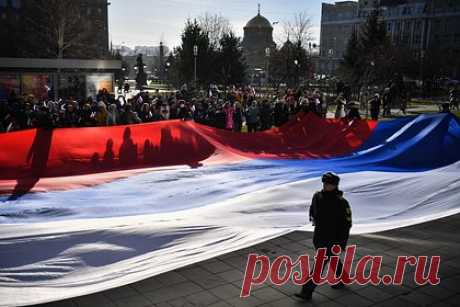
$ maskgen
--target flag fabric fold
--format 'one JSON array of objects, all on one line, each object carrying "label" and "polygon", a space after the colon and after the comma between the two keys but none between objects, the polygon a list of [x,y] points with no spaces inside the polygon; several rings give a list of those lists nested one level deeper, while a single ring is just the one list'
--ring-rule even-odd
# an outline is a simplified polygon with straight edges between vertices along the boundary
[{"label": "flag fabric fold", "polygon": [[352,123],[336,120],[324,120],[311,115],[302,115],[281,128],[253,134],[239,134],[218,130],[191,122],[173,121],[151,124],[103,128],[59,129],[52,131],[29,130],[0,136],[0,188],[2,192],[0,210],[0,306],[21,305],[47,302],[101,291],[137,281],[193,263],[256,244],[296,230],[312,230],[307,218],[309,203],[314,192],[321,188],[320,176],[325,171],[334,171],[342,175],[341,186],[352,207],[354,220],[353,233],[367,233],[396,228],[423,222],[460,212],[460,122],[450,113],[405,118],[382,122],[362,121]]}]

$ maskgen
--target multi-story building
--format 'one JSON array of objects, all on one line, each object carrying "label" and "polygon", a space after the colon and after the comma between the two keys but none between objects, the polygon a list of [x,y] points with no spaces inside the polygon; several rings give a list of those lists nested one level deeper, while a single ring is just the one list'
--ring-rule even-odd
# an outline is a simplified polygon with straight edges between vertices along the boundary
[{"label": "multi-story building", "polygon": [[[359,0],[358,2],[352,1],[337,2],[333,4],[323,4],[321,26],[321,47],[319,68],[319,73],[331,75],[336,71],[345,51],[352,32],[357,31],[364,22],[371,11],[377,8],[381,11],[389,34],[394,44],[398,46],[411,48],[422,56],[427,50],[438,49],[456,53],[460,55],[460,1],[450,0]],[[454,66],[451,75],[459,76],[459,68]]]},{"label": "multi-story building", "polygon": [[77,0],[69,1],[23,0],[0,0],[0,100],[4,99],[12,91],[21,94],[32,94],[40,98],[48,97],[51,92],[55,96],[94,96],[98,90],[104,88],[109,91],[113,91],[114,72],[121,68],[121,62],[112,59],[109,47],[108,20],[108,0]]},{"label": "multi-story building", "polygon": [[[0,47],[0,57],[30,57],[53,58],[55,53],[54,46],[58,40],[57,36],[52,34],[57,31],[64,33],[64,44],[75,42],[63,52],[63,58],[80,58],[93,59],[106,57],[109,53],[108,8],[108,0],[74,0],[69,8],[65,6],[66,2],[35,0],[0,0],[0,36],[2,43]],[[63,23],[65,30],[59,28],[58,21]],[[42,35],[45,32],[47,37]],[[51,46],[44,46],[46,44]]]},{"label": "multi-story building", "polygon": [[332,75],[336,70],[345,52],[348,41],[353,31],[355,31],[357,26],[364,20],[358,16],[358,2],[352,1],[342,1],[334,4],[322,3],[322,11],[320,37],[320,53],[317,73],[325,75]]}]

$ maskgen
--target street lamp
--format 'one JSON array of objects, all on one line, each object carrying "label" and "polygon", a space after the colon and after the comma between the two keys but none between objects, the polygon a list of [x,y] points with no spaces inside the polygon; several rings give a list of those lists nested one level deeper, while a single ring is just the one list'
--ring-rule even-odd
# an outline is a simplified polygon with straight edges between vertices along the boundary
[{"label": "street lamp", "polygon": [[294,62],[296,69],[296,86],[300,85],[299,84],[299,62],[296,58],[294,61]]},{"label": "street lamp", "polygon": [[266,62],[266,82],[268,85],[269,81],[269,74],[270,58],[271,51],[269,47],[268,46],[265,50]]},{"label": "street lamp", "polygon": [[369,116],[369,107],[368,100],[371,93],[372,88],[371,87],[371,75],[373,74],[375,65],[375,62],[371,60],[369,64],[370,64],[370,68],[368,68],[367,75],[367,86],[366,93],[367,93],[365,96],[366,118],[370,117]]},{"label": "street lamp", "polygon": [[170,62],[167,62],[165,63],[166,67],[165,71],[166,73],[166,77],[168,86],[169,88],[169,69],[171,64]]},{"label": "street lamp", "polygon": [[425,50],[422,49],[420,52],[420,84],[422,92],[422,95],[425,96],[424,85],[424,66]]},{"label": "street lamp", "polygon": [[328,69],[329,71],[329,75],[332,75],[333,69],[333,61],[334,51],[333,49],[329,49],[328,51],[329,61],[329,65]]},{"label": "street lamp", "polygon": [[196,45],[193,46],[194,63],[194,79],[195,85],[196,87],[197,77],[197,62],[198,50],[198,46]]}]

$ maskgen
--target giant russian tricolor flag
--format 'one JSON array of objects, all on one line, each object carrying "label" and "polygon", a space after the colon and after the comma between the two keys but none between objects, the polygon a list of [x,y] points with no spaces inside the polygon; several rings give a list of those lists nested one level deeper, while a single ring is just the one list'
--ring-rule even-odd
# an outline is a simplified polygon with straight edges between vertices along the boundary
[{"label": "giant russian tricolor flag", "polygon": [[215,129],[186,121],[170,121],[130,126],[22,131],[0,135],[0,306],[23,305],[52,301],[92,293],[138,281],[155,275],[239,249],[297,230],[312,230],[307,215],[311,195],[321,188],[320,176],[325,171],[334,171],[342,175],[341,188],[353,208],[353,233],[375,232],[423,222],[460,212],[460,122],[455,116],[448,114],[424,115],[380,122],[365,121],[325,120],[310,114],[299,116],[281,128],[253,134],[239,134]]}]

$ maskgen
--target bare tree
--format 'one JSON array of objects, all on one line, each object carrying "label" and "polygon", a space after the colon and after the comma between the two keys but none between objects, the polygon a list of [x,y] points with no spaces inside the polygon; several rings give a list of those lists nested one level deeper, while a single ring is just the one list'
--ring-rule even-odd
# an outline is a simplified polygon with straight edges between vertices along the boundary
[{"label": "bare tree", "polygon": [[222,16],[217,14],[213,15],[207,12],[200,16],[199,16],[197,20],[199,25],[203,32],[207,33],[211,44],[217,47],[220,45],[220,40],[225,34],[229,34],[232,30],[231,24],[230,24],[229,20]]},{"label": "bare tree", "polygon": [[81,11],[78,1],[66,0],[37,0],[29,2],[27,9],[31,11],[27,15],[27,21],[30,26],[29,31],[32,34],[27,38],[41,48],[46,57],[50,57],[63,58],[65,54],[72,49],[76,49],[75,53],[86,48],[84,47],[90,47],[88,39],[91,35],[91,31],[84,20],[80,15]]},{"label": "bare tree", "polygon": [[313,40],[312,33],[312,26],[311,17],[305,12],[299,12],[293,15],[293,19],[283,22],[283,34],[284,42],[289,38],[291,42],[300,43],[302,47],[306,48],[309,42]]}]

